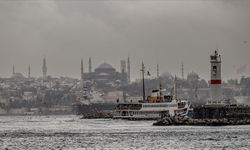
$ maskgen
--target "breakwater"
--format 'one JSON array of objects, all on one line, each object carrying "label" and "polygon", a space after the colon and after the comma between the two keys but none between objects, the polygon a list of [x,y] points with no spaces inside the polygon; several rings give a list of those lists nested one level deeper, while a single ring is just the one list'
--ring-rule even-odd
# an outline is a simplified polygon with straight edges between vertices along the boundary
[{"label": "breakwater", "polygon": [[215,119],[195,119],[186,117],[178,116],[172,116],[174,117],[167,116],[169,117],[165,117],[152,124],[155,126],[164,126],[181,125],[199,126],[218,126],[235,125],[250,125],[250,119],[229,119],[225,118]]},{"label": "breakwater", "polygon": [[195,107],[193,112],[193,116],[192,118],[180,116],[176,116],[162,115],[161,119],[154,123],[153,125],[158,126],[180,125],[204,126],[215,126],[236,125],[250,125],[250,107],[248,106],[201,106],[199,107]]}]

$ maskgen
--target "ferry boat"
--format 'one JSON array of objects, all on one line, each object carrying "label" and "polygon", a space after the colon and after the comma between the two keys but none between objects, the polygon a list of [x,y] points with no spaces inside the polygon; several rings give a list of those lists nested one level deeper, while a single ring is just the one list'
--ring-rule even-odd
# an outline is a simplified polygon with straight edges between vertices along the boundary
[{"label": "ferry boat", "polygon": [[189,101],[185,99],[178,99],[177,97],[176,84],[176,78],[175,76],[174,83],[174,95],[164,94],[165,90],[161,90],[161,84],[159,90],[153,90],[151,96],[146,99],[145,98],[144,74],[144,64],[142,64],[143,84],[143,100],[135,103],[131,102],[129,103],[121,103],[117,105],[114,111],[114,115],[113,118],[115,119],[119,119],[140,120],[155,120],[159,119],[165,115],[173,116],[178,115],[192,117],[192,114],[193,110]]},{"label": "ferry boat", "polygon": [[[113,118],[116,119],[141,120],[155,120],[159,119],[163,116],[166,115],[173,116],[178,115],[192,117],[193,110],[191,106],[190,102],[185,99],[175,99],[175,96],[169,95],[165,95],[160,97],[158,96],[153,96],[149,97],[146,101],[141,101],[137,103],[121,103],[117,105],[115,109]],[[158,95],[160,91],[153,91],[152,93],[153,95],[157,94]]]}]

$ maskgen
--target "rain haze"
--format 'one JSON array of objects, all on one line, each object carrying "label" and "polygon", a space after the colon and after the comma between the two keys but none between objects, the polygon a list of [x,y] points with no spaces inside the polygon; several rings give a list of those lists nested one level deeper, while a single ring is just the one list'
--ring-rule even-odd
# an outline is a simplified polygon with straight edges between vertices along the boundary
[{"label": "rain haze", "polygon": [[204,149],[249,149],[250,145],[250,15],[250,0],[0,0],[0,149],[46,150],[51,149],[106,149],[111,150],[124,149],[154,149],[158,150],[175,149],[181,150]]},{"label": "rain haze", "polygon": [[[156,64],[160,64],[160,72],[170,72],[179,76],[181,75],[181,62],[184,62],[185,74],[192,71],[197,72],[202,78],[209,79],[209,56],[217,47],[222,55],[222,75],[224,79],[237,78],[250,75],[250,16],[250,1],[246,0],[214,0],[210,1],[202,0],[176,0],[156,1],[152,0],[128,1],[103,1],[99,0],[89,1],[80,1],[76,0],[70,1],[65,0],[35,1],[8,1],[2,0],[0,3],[0,77],[11,77],[12,70],[12,66],[15,65],[16,71],[27,75],[27,66],[31,64],[31,75],[37,77],[42,75],[42,59],[46,56],[48,69],[48,74],[54,76],[66,76],[80,78],[80,61],[83,57],[84,65],[84,71],[87,72],[87,66],[88,58],[92,57],[93,68],[104,62],[109,63],[119,70],[120,64],[120,60],[125,59],[130,55],[131,65],[131,79],[140,78],[140,69],[142,60],[148,69],[155,75],[156,69]],[[243,66],[244,69],[240,72],[236,71]]]}]

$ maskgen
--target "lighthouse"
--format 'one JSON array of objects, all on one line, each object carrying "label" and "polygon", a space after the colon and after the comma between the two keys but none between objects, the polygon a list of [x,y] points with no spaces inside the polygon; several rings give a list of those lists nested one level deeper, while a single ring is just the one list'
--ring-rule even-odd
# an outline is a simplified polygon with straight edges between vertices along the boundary
[{"label": "lighthouse", "polygon": [[218,49],[213,52],[215,53],[210,56],[211,70],[210,91],[211,93],[211,98],[208,102],[208,105],[219,105],[223,104],[222,100],[222,96],[221,83],[222,83],[221,78],[221,55],[218,54]]}]

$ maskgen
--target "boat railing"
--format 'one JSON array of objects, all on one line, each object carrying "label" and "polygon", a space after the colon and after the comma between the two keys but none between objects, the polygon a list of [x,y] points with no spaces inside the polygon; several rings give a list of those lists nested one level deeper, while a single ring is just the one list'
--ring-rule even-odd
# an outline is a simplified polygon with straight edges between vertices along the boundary
[{"label": "boat railing", "polygon": [[131,105],[118,105],[116,108],[116,110],[140,110],[142,106],[140,105],[133,105],[129,104]]},{"label": "boat railing", "polygon": [[184,108],[186,106],[186,102],[182,102],[178,103],[178,108]]}]

